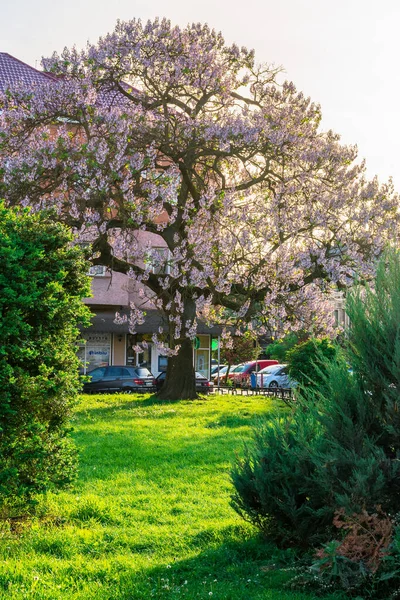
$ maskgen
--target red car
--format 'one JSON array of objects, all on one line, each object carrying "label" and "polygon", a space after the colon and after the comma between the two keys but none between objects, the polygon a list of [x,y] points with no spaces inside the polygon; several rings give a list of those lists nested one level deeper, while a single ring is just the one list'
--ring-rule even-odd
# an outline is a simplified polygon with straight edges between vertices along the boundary
[{"label": "red car", "polygon": [[[257,372],[266,367],[272,365],[279,364],[279,361],[271,359],[261,359],[257,361],[251,361],[244,363],[242,363],[233,368],[229,373],[228,378],[230,380],[237,386],[250,385],[250,376],[253,372]],[[226,375],[220,375],[220,385],[226,385]]]}]

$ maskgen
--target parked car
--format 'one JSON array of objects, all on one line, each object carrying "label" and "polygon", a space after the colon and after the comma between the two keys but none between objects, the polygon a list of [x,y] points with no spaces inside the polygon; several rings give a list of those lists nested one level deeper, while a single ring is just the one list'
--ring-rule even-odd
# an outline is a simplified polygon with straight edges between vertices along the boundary
[{"label": "parked car", "polygon": [[110,366],[98,367],[87,373],[88,380],[83,383],[83,393],[100,392],[112,392],[117,391],[126,392],[155,391],[155,379],[149,370],[143,367],[135,367],[124,365],[126,366]]},{"label": "parked car", "polygon": [[[228,365],[222,366],[219,372],[220,384],[222,385],[224,381],[222,377],[222,376],[226,374],[228,369]],[[218,372],[216,372],[216,373],[212,375],[212,378],[215,386],[218,384]],[[230,372],[235,369],[237,365],[231,365],[230,370]]]},{"label": "parked car", "polygon": [[[251,361],[244,363],[239,364],[229,372],[228,379],[232,381],[233,384],[240,387],[241,386],[250,385],[250,375],[255,372],[258,372],[266,367],[273,365],[279,364],[277,360],[267,359],[262,359],[257,361]],[[221,375],[220,380],[221,384],[226,384],[226,374],[222,376]]]},{"label": "parked car", "polygon": [[[199,373],[195,371],[196,385],[196,391],[198,392],[207,394],[208,393],[213,392],[213,383],[206,378],[206,377]],[[157,390],[161,389],[162,385],[163,385],[166,378],[166,372],[161,372],[157,377],[155,381]]]},{"label": "parked car", "polygon": [[287,364],[279,364],[275,365],[269,366],[260,371],[257,375],[257,388],[267,388],[271,389],[282,388],[291,388],[296,386],[297,382],[290,378],[287,371]]},{"label": "parked car", "polygon": [[218,365],[213,364],[215,365],[211,365],[211,370],[210,374],[212,379],[220,372],[221,374],[221,370],[225,368],[225,371],[223,372],[226,372],[227,365],[222,364],[220,365],[216,364]]}]

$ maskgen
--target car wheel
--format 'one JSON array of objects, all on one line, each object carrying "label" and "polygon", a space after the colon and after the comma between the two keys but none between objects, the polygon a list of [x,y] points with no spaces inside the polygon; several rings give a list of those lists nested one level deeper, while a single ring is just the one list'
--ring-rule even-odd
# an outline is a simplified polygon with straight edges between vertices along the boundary
[{"label": "car wheel", "polygon": [[277,389],[279,387],[277,381],[271,381],[269,385],[269,388],[272,389]]}]

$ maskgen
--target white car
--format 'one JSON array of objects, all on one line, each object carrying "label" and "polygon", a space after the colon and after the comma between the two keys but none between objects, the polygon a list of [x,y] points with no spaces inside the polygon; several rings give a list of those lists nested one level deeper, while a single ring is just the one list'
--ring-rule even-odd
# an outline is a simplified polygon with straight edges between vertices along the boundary
[{"label": "white car", "polygon": [[[226,375],[228,368],[227,364],[226,366],[221,367],[220,371],[219,372],[220,384],[222,385],[226,383],[226,377],[223,377]],[[212,375],[212,378],[215,385],[219,384],[218,383],[218,371]],[[233,371],[237,366],[238,365],[231,365],[230,368],[229,372],[232,373]]]},{"label": "white car", "polygon": [[224,368],[226,370],[224,371],[225,373],[227,369],[227,366],[223,364],[221,365],[215,364],[217,365],[211,365],[211,378],[213,378],[218,374],[218,370],[221,373]]},{"label": "white car", "polygon": [[278,364],[266,367],[260,371],[257,375],[257,388],[268,388],[272,389],[281,388],[288,388],[295,387],[297,383],[289,378],[287,371],[287,364]]}]

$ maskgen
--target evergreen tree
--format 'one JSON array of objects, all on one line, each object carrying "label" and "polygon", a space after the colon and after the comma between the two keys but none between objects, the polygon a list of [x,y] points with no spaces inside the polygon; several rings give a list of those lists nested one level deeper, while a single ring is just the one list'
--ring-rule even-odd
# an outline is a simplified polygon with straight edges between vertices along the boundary
[{"label": "evergreen tree", "polygon": [[256,428],[253,446],[246,449],[244,458],[237,461],[233,471],[234,494],[233,507],[245,518],[250,520],[281,544],[307,545],[327,540],[331,532],[334,513],[343,508],[348,514],[375,511],[379,504],[386,513],[394,514],[400,511],[400,431],[397,407],[399,402],[400,272],[400,254],[392,250],[380,263],[373,288],[357,289],[350,294],[347,309],[351,322],[346,357],[354,369],[350,373],[346,360],[339,354],[332,360],[325,359],[317,386],[305,386],[300,389],[292,412]]},{"label": "evergreen tree", "polygon": [[82,298],[89,295],[90,289],[86,263],[78,246],[71,246],[71,235],[65,227],[52,221],[48,216],[9,209],[0,204],[0,508],[5,515],[29,504],[36,493],[68,484],[74,478],[76,466],[76,452],[68,435],[70,411],[80,389],[75,343],[79,334],[78,323],[88,323],[88,309],[82,304]]}]

